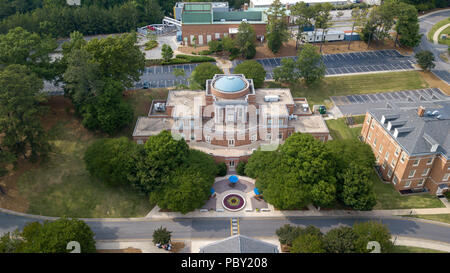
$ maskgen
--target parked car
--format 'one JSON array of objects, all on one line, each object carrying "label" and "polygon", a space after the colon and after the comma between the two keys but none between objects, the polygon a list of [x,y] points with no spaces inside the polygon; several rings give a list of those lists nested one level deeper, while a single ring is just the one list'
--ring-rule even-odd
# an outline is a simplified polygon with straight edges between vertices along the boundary
[{"label": "parked car", "polygon": [[150,86],[149,82],[144,82],[143,85],[143,89],[149,89],[150,87]]}]

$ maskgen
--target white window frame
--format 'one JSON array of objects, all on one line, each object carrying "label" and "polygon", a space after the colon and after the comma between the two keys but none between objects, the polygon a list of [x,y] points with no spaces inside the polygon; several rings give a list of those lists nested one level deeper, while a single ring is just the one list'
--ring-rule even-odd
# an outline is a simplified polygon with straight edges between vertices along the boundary
[{"label": "white window frame", "polygon": [[392,159],[391,163],[391,167],[394,168],[396,163],[398,162],[394,159]]},{"label": "white window frame", "polygon": [[417,185],[417,187],[420,187],[424,185],[425,181],[424,177],[423,179],[421,179]]},{"label": "white window frame", "polygon": [[380,153],[382,153],[383,149],[383,145],[381,144],[380,143],[379,152]]},{"label": "white window frame", "polygon": [[392,177],[392,172],[393,174],[392,169],[389,168],[388,171],[387,175],[389,179],[390,178]]},{"label": "white window frame", "polygon": [[251,137],[251,141],[253,142],[257,140],[257,135],[256,134],[252,134]]},{"label": "white window frame", "polygon": [[373,142],[373,146],[376,147],[377,138],[375,137]]},{"label": "white window frame", "polygon": [[228,146],[232,146],[231,147],[235,146],[235,140],[233,139],[228,139]]},{"label": "white window frame", "polygon": [[405,161],[405,156],[404,153],[400,159],[401,163],[404,163]]},{"label": "white window frame", "polygon": [[372,132],[369,132],[367,137],[370,141],[371,140],[371,136]]},{"label": "white window frame", "polygon": [[[430,158],[427,160],[426,166],[427,165],[431,165],[433,163],[434,159],[434,157]],[[431,162],[430,160],[431,158]]]},{"label": "white window frame", "polygon": [[143,144],[143,140],[142,139],[138,139],[137,142],[137,144]]},{"label": "white window frame", "polygon": [[369,124],[370,124],[371,119],[370,115],[367,119],[366,123]]},{"label": "white window frame", "polygon": [[386,161],[384,161],[382,165],[382,168],[385,169],[387,165]]},{"label": "white window frame", "polygon": [[444,173],[443,180],[441,180],[445,182],[448,181],[450,177],[450,173],[446,173],[445,175]]},{"label": "white window frame", "polygon": [[428,168],[426,169],[422,172],[422,176],[427,176],[429,173],[431,169],[432,168]]},{"label": "white window frame", "polygon": [[235,164],[234,160],[230,160],[232,161],[229,161],[229,165],[230,167],[234,167],[235,165]]},{"label": "white window frame", "polygon": [[206,135],[206,141],[207,143],[211,143],[211,137],[208,135]]},{"label": "white window frame", "polygon": [[409,180],[410,181],[406,181],[404,187],[404,188],[408,188],[411,187],[411,181]]},{"label": "white window frame", "polygon": [[372,122],[370,126],[371,129],[374,129],[374,122]]},{"label": "white window frame", "polygon": [[271,140],[271,133],[267,133],[266,136],[266,140]]},{"label": "white window frame", "polygon": [[416,166],[415,167],[419,165],[420,163],[420,159],[415,159],[413,162],[412,166]]},{"label": "white window frame", "polygon": [[[400,153],[400,149],[401,148],[397,147],[395,152],[395,156],[398,157]],[[403,156],[404,156],[404,155],[403,154]]]},{"label": "white window frame", "polygon": [[388,160],[389,156],[389,152],[387,151],[384,158],[386,160]]},{"label": "white window frame", "polygon": [[[414,169],[413,171],[412,169],[408,175],[408,178],[411,178],[415,176],[416,170]],[[412,176],[411,174],[412,172]]]},{"label": "white window frame", "polygon": [[395,174],[392,181],[395,186],[398,182],[398,179],[396,175]]}]

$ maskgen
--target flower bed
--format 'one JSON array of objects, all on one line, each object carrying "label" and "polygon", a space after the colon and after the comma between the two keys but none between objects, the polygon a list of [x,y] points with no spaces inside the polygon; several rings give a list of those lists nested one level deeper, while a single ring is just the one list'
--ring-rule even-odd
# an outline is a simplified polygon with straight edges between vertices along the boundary
[{"label": "flower bed", "polygon": [[234,193],[226,195],[223,199],[222,202],[224,208],[230,211],[238,211],[245,207],[245,198],[239,194]]}]

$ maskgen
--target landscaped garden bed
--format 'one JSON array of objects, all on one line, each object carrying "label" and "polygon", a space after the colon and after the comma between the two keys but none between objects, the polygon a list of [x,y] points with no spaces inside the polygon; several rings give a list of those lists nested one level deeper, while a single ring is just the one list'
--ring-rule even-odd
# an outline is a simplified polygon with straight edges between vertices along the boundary
[{"label": "landscaped garden bed", "polygon": [[222,201],[224,208],[230,211],[238,211],[245,207],[246,201],[245,203],[245,198],[241,195],[236,193],[232,193],[225,196]]}]

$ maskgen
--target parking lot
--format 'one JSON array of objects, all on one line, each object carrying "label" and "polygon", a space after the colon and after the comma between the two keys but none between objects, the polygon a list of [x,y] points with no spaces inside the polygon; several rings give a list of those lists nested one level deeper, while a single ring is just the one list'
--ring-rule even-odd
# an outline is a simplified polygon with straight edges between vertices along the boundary
[{"label": "parking lot", "polygon": [[[339,75],[385,71],[411,70],[415,68],[412,65],[416,63],[413,57],[401,55],[397,50],[378,50],[378,51],[356,52],[323,55],[323,60],[326,67],[326,75],[330,76],[335,75]],[[281,65],[281,60],[284,58],[269,58],[267,59],[258,59],[257,61],[262,64],[267,73],[266,76],[266,80],[270,80],[273,79],[273,69]],[[242,62],[241,60],[233,61],[233,67]],[[293,56],[291,57],[283,57],[286,58],[296,59],[298,58]]]},{"label": "parking lot", "polygon": [[378,93],[357,95],[335,96],[329,97],[344,115],[362,115],[366,113],[367,109],[374,108],[381,108],[390,107],[394,108],[399,107],[415,107],[422,106],[426,107],[440,101],[450,101],[450,96],[445,95],[439,88],[429,88],[427,89],[411,90],[392,92]]},{"label": "parking lot", "polygon": [[[142,88],[145,82],[149,83],[148,84],[149,88],[159,88],[172,87],[181,84],[189,85],[189,78],[191,74],[195,67],[200,64],[182,64],[180,65],[174,65],[154,66],[146,67],[141,77],[140,81],[135,84],[135,88]],[[185,71],[185,77],[177,77],[172,73],[175,68],[181,69]]]}]

